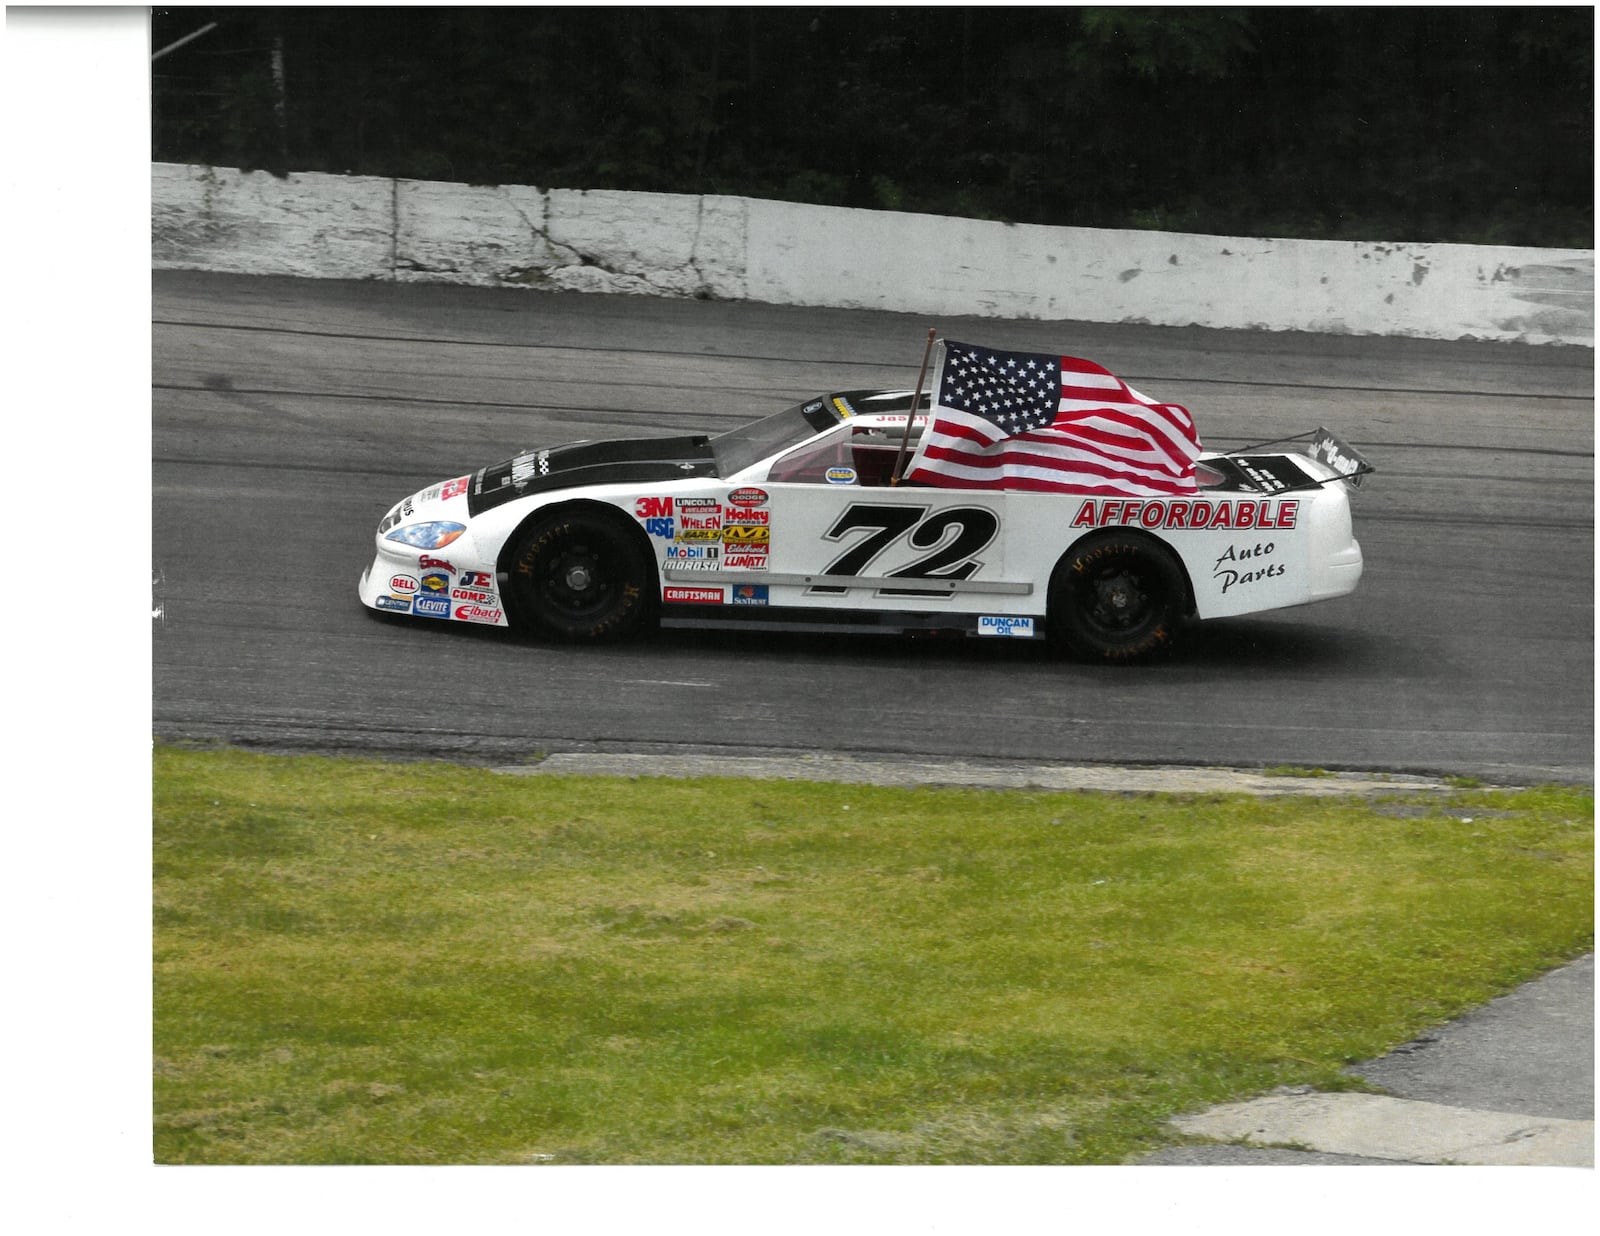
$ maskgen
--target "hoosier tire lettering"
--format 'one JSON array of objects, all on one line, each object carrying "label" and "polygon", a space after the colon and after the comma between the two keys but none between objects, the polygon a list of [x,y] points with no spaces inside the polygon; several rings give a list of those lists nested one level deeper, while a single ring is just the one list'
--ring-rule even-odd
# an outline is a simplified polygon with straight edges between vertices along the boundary
[{"label": "hoosier tire lettering", "polygon": [[1186,606],[1187,592],[1181,569],[1163,548],[1137,534],[1110,531],[1089,535],[1058,563],[1049,587],[1049,631],[1059,637],[1075,655],[1092,660],[1123,662],[1148,661],[1169,651]]}]

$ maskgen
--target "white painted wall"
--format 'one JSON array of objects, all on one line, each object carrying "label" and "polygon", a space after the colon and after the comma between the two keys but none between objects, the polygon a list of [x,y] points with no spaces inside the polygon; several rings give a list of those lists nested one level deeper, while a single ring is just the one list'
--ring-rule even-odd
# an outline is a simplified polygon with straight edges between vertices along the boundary
[{"label": "white painted wall", "polygon": [[222,168],[153,165],[152,254],[156,268],[595,291],[958,315],[1594,345],[1593,251],[1456,245],[1281,240],[1007,224],[928,215],[846,209],[745,198],[488,186],[306,174],[277,177]]}]

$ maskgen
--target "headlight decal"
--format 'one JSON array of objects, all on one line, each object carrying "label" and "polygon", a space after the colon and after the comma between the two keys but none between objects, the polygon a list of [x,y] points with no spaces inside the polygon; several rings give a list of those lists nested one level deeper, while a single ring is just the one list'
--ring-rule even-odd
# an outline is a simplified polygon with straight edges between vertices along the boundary
[{"label": "headlight decal", "polygon": [[459,538],[466,529],[464,524],[448,521],[429,521],[402,526],[388,533],[385,539],[420,549],[437,549],[449,545]]}]

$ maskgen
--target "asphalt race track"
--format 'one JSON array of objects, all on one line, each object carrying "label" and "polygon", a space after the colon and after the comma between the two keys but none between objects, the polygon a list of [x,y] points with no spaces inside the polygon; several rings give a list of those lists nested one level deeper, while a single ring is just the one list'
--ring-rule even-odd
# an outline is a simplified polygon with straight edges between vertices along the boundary
[{"label": "asphalt race track", "polygon": [[[573,751],[852,752],[1040,761],[1312,767],[1472,775],[1496,782],[1593,780],[1593,353],[1588,349],[968,319],[641,298],[157,272],[154,280],[153,389],[154,734],[160,739],[218,741],[263,748],[508,762]],[[1327,425],[1380,467],[1354,502],[1368,572],[1354,596],[1316,606],[1194,626],[1172,662],[1134,670],[1075,664],[1031,643],[672,633],[612,648],[561,648],[503,631],[380,619],[355,599],[378,519],[403,495],[530,447],[577,439],[720,430],[829,389],[912,386],[930,325],[954,339],[1092,357],[1152,396],[1189,406],[1209,447],[1241,446]]]}]

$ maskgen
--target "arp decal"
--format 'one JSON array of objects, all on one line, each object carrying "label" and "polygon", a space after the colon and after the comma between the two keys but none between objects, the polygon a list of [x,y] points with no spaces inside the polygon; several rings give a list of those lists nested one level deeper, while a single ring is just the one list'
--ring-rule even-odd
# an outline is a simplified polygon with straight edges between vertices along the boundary
[{"label": "arp decal", "polygon": [[1232,588],[1282,576],[1288,572],[1282,563],[1264,562],[1276,552],[1276,542],[1257,543],[1252,546],[1231,546],[1216,560],[1213,579],[1221,584],[1221,591],[1224,595]]},{"label": "arp decal", "polygon": [[983,615],[979,617],[978,632],[979,636],[997,636],[1031,638],[1035,632],[1035,621],[1032,617],[998,616]]},{"label": "arp decal", "polygon": [[733,605],[750,605],[765,606],[769,604],[769,590],[767,585],[745,584],[740,584],[733,587],[728,602]]},{"label": "arp decal", "polygon": [[1072,527],[1138,526],[1153,530],[1225,530],[1232,529],[1291,530],[1296,527],[1300,500],[1282,499],[1248,500],[1244,499],[1102,500],[1085,499],[1072,523]]},{"label": "arp decal", "polygon": [[669,585],[663,589],[663,601],[671,603],[719,604],[724,603],[724,593],[721,587],[690,587]]}]

